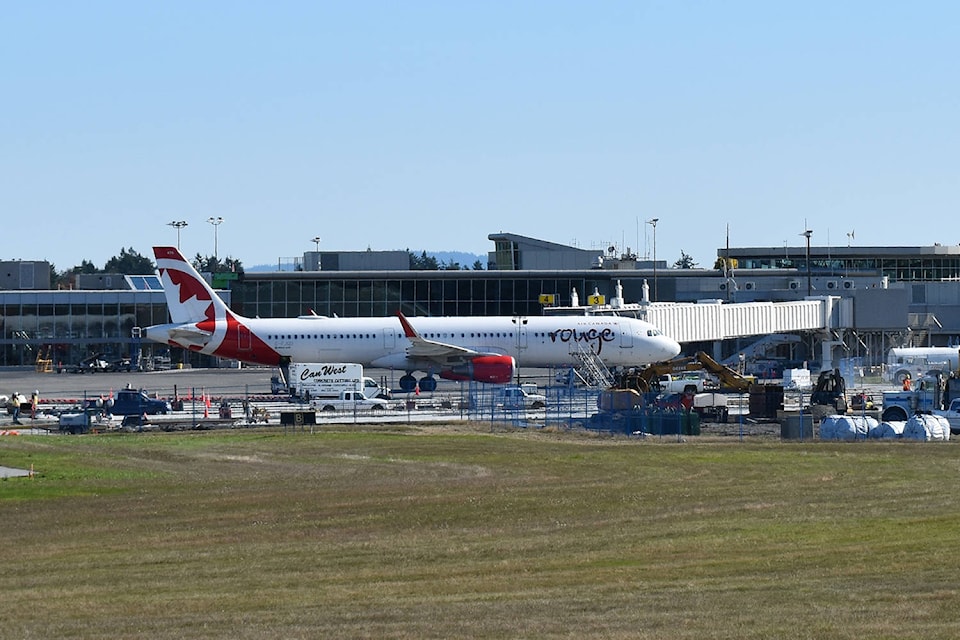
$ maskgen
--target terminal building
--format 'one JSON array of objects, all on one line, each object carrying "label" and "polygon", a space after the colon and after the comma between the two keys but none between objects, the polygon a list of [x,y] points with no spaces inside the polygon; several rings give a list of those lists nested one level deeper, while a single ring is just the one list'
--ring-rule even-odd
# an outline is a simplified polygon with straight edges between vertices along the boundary
[{"label": "terminal building", "polygon": [[[408,315],[542,315],[547,307],[569,307],[575,303],[614,299],[618,290],[626,302],[681,303],[788,302],[811,296],[835,296],[851,300],[850,334],[811,336],[783,357],[817,360],[819,341],[835,341],[870,364],[882,362],[889,346],[914,345],[951,346],[960,343],[960,247],[940,245],[929,247],[797,247],[720,249],[713,268],[679,269],[610,247],[600,251],[570,247],[513,234],[490,234],[495,249],[488,254],[487,269],[411,270],[407,252],[306,252],[293,271],[248,272],[212,278],[229,306],[244,316],[289,317],[311,313],[344,317],[389,316],[401,311]],[[0,366],[33,367],[39,360],[65,367],[97,352],[109,360],[143,352],[145,365],[170,361],[200,366],[214,365],[193,353],[170,353],[166,346],[140,342],[136,328],[168,322],[166,304],[156,278],[98,274],[77,284],[85,288],[66,291],[49,290],[49,264],[17,261],[0,263]],[[722,355],[744,350],[744,338],[720,339],[713,344],[685,344],[685,351],[701,349]]]}]

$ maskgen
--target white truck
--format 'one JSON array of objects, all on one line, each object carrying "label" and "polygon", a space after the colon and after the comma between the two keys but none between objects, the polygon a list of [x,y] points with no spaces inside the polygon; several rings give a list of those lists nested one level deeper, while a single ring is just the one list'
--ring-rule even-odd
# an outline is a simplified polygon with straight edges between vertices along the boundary
[{"label": "white truck", "polygon": [[546,397],[536,392],[535,389],[525,385],[511,385],[500,388],[496,395],[496,405],[510,410],[531,409],[541,409],[546,407]]},{"label": "white truck", "polygon": [[655,386],[662,393],[700,393],[704,392],[708,382],[708,378],[704,372],[686,372],[681,374],[664,374],[659,376],[656,380]]},{"label": "white truck", "polygon": [[310,399],[310,405],[313,409],[325,412],[346,411],[381,411],[389,408],[390,404],[386,400],[379,398],[367,398],[362,393],[354,391],[343,391],[334,397],[322,397]]},{"label": "white truck", "polygon": [[954,398],[947,409],[943,410],[934,410],[932,413],[946,418],[950,426],[951,433],[956,434],[960,434],[960,398]]},{"label": "white truck", "polygon": [[379,384],[372,378],[363,376],[363,366],[356,363],[291,363],[288,368],[289,380],[289,389],[292,396],[308,401],[315,399],[327,398],[334,399],[338,398],[342,392],[353,392],[361,394],[365,399],[381,398],[387,395]]}]

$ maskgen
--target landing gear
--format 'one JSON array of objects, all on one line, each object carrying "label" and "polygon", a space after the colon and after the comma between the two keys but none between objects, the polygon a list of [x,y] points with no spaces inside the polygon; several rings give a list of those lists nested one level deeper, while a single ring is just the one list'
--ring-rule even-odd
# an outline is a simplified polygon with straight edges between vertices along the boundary
[{"label": "landing gear", "polygon": [[408,373],[399,378],[399,385],[402,392],[412,392],[416,390],[419,385],[419,391],[426,392],[432,392],[436,390],[437,386],[437,380],[432,376],[425,376],[418,381],[412,374]]},{"label": "landing gear", "polygon": [[415,377],[411,374],[407,373],[399,379],[399,384],[401,391],[406,392],[413,392],[417,386],[417,382]]}]

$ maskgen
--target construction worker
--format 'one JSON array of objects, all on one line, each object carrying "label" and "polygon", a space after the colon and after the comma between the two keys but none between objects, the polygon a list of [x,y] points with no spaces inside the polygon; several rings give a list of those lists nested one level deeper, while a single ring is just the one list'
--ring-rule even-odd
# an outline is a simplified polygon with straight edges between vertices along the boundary
[{"label": "construction worker", "polygon": [[31,397],[31,419],[36,419],[36,415],[40,399],[39,396],[39,391],[35,390]]},{"label": "construction worker", "polygon": [[903,391],[912,391],[912,380],[909,373],[905,375],[903,381],[903,385],[902,387]]},{"label": "construction worker", "polygon": [[19,420],[21,409],[21,403],[20,396],[19,392],[16,392],[12,395],[11,404],[13,411],[13,423],[18,425],[22,424]]}]

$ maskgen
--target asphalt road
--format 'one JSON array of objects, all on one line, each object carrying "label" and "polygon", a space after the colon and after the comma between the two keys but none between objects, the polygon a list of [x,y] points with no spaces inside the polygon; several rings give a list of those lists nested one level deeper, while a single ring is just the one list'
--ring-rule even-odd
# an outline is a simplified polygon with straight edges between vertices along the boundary
[{"label": "asphalt road", "polygon": [[192,388],[198,396],[202,390],[212,395],[257,395],[270,393],[270,377],[276,373],[271,368],[243,368],[239,369],[190,369],[146,372],[73,374],[69,373],[36,373],[32,371],[8,370],[0,371],[0,394],[7,395],[17,392],[29,397],[35,389],[40,392],[41,399],[60,399],[98,397],[128,386],[164,397],[173,397],[175,389],[178,395],[189,395]]},{"label": "asphalt road", "polygon": [[[36,373],[31,370],[0,370],[0,395],[9,395],[16,391],[28,397],[34,390],[38,390],[42,398],[79,397],[104,395],[128,385],[162,397],[173,397],[175,386],[178,395],[188,395],[193,388],[199,393],[203,390],[214,396],[236,396],[269,394],[271,389],[270,379],[279,370],[267,367],[245,367],[221,369],[191,369],[121,373]],[[364,368],[364,375],[372,377],[387,388],[396,392],[399,386],[398,379],[404,372]],[[521,369],[521,377],[544,386],[550,383],[548,369]],[[438,392],[459,392],[460,383],[438,379]]]}]

